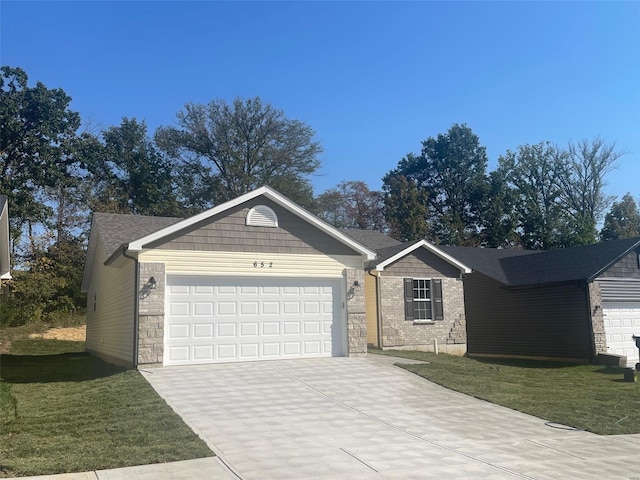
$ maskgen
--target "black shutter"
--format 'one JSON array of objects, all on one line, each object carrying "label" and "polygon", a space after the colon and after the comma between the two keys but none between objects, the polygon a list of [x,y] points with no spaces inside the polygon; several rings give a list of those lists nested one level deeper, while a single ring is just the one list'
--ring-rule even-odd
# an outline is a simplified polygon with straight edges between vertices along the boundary
[{"label": "black shutter", "polygon": [[404,298],[405,316],[405,320],[410,321],[414,321],[413,300],[413,278],[404,278]]},{"label": "black shutter", "polygon": [[432,299],[434,315],[434,320],[443,320],[444,318],[443,310],[442,287],[442,280],[432,280]]}]

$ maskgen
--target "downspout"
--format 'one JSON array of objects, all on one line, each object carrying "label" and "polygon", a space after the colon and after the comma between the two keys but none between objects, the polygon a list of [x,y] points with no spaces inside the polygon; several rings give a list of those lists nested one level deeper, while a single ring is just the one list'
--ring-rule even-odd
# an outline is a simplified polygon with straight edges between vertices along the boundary
[{"label": "downspout", "polygon": [[375,279],[376,305],[376,314],[377,336],[377,347],[382,349],[382,324],[381,299],[380,290],[381,292],[380,279],[380,272],[376,270],[368,270],[367,273]]},{"label": "downspout", "polygon": [[124,257],[134,261],[135,276],[134,293],[134,323],[133,321],[134,329],[133,336],[134,340],[133,345],[133,367],[137,369],[138,365],[138,353],[139,345],[138,347],[139,335],[139,298],[138,294],[139,278],[139,262],[137,258],[129,255],[126,253],[128,245],[123,248],[122,253]]},{"label": "downspout", "polygon": [[590,340],[590,344],[592,355],[591,363],[595,363],[597,356],[595,337],[593,322],[594,308],[592,304],[591,298],[591,294],[589,286],[591,282],[585,281],[584,285],[584,289],[586,297],[587,309],[587,315],[589,326]]}]

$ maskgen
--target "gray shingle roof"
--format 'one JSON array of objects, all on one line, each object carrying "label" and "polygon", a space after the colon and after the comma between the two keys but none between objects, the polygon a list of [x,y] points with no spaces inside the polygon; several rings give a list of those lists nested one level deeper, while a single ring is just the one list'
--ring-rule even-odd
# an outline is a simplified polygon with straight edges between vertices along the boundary
[{"label": "gray shingle roof", "polygon": [[508,286],[521,286],[581,280],[591,280],[632,250],[640,247],[640,237],[628,239],[617,240],[577,247],[556,249],[547,251],[531,251],[461,247],[441,247],[441,249],[458,259],[475,270]]},{"label": "gray shingle roof", "polygon": [[110,257],[119,247],[132,241],[143,237],[182,220],[182,218],[148,216],[124,214],[94,213],[92,221],[94,227],[96,227],[101,238],[105,251],[107,257]]},{"label": "gray shingle roof", "polygon": [[349,229],[341,229],[341,231],[349,236],[359,243],[367,247],[376,251],[383,248],[403,245],[402,243],[381,232],[373,230]]}]

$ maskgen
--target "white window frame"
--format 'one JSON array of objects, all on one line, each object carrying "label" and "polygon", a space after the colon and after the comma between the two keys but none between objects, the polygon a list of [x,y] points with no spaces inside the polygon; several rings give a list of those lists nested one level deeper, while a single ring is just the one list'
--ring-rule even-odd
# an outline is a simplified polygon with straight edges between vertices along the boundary
[{"label": "white window frame", "polygon": [[[434,321],[433,301],[432,297],[433,295],[431,278],[413,278],[413,300],[414,304],[419,304],[423,303],[428,305],[428,309],[423,309],[416,306],[414,308],[414,323],[423,323],[427,322],[430,323]],[[417,314],[422,314],[424,313],[428,314],[426,318],[418,318]],[[426,295],[422,299],[419,292],[424,292]]]}]

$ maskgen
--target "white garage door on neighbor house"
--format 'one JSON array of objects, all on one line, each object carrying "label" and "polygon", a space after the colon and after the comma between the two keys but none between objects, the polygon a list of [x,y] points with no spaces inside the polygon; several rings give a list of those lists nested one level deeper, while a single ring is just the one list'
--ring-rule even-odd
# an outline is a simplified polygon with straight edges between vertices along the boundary
[{"label": "white garage door on neighbor house", "polygon": [[639,360],[639,351],[631,335],[640,336],[640,304],[636,303],[612,303],[610,304],[605,304],[603,310],[608,353],[623,355],[627,356],[627,366],[634,366]]},{"label": "white garage door on neighbor house", "polygon": [[346,355],[346,323],[342,312],[342,279],[293,278],[168,276],[165,319],[165,365],[229,362]]}]

